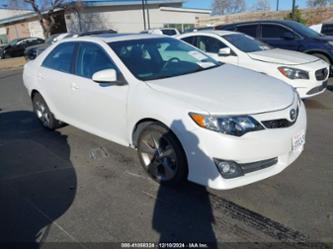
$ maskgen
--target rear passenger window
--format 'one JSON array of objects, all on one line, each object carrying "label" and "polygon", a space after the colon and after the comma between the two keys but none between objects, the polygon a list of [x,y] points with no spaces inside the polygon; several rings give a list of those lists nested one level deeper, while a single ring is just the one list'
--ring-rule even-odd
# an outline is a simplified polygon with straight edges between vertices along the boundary
[{"label": "rear passenger window", "polygon": [[81,43],[80,44],[79,49],[76,66],[76,74],[83,77],[91,79],[94,73],[106,69],[116,69],[116,67],[109,56],[106,53],[99,45],[87,42],[83,42]]},{"label": "rear passenger window", "polygon": [[246,34],[252,37],[256,38],[257,34],[257,29],[258,25],[241,25],[243,26],[238,26],[236,30],[239,32]]},{"label": "rear passenger window", "polygon": [[263,26],[262,24],[262,38],[275,39],[281,39],[287,35],[289,35],[289,37],[295,37],[295,34],[291,31],[281,26],[277,25],[264,24]]},{"label": "rear passenger window", "polygon": [[71,69],[73,56],[74,51],[75,43],[63,43],[54,48],[50,53],[43,62],[42,66],[59,71],[67,73],[71,73]]}]

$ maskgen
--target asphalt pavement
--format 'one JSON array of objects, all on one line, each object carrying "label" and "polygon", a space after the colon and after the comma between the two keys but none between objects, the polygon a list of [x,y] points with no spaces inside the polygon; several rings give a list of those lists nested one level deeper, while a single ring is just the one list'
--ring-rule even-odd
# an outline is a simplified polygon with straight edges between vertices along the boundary
[{"label": "asphalt pavement", "polygon": [[[308,130],[305,150],[300,158],[280,174],[269,179],[233,190],[217,191],[189,183],[178,189],[162,187],[148,178],[137,160],[135,150],[118,145],[70,126],[63,127],[54,132],[48,131],[41,127],[32,111],[31,102],[22,83],[22,70],[0,71],[0,242],[31,242],[30,248],[46,248],[56,242],[56,248],[69,248],[63,243],[69,243],[74,248],[96,248],[110,242],[206,242],[216,245],[221,242],[238,242],[237,247],[250,242],[270,242],[277,246],[294,248],[295,244],[283,244],[274,242],[317,242],[321,244],[311,244],[312,248],[329,248],[333,241],[333,80],[323,95],[305,101],[308,115]],[[232,247],[236,244],[225,244],[224,248]]]}]

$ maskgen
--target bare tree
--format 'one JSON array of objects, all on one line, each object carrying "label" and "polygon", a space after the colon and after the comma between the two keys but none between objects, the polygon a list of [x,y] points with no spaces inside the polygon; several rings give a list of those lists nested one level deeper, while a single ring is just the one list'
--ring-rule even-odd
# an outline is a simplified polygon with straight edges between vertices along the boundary
[{"label": "bare tree", "polygon": [[73,9],[77,9],[81,7],[81,3],[80,0],[77,0],[74,4],[68,5],[66,0],[10,0],[10,6],[18,7],[22,8],[23,7],[30,7],[35,13],[42,28],[44,37],[46,38],[49,37],[52,31],[57,25],[56,19],[57,11],[61,10],[68,11]]},{"label": "bare tree", "polygon": [[246,7],[245,0],[214,0],[212,6],[212,15],[223,15],[228,14],[239,13],[245,11]]},{"label": "bare tree", "polygon": [[307,6],[310,7],[323,7],[327,5],[333,1],[325,0],[307,0]]},{"label": "bare tree", "polygon": [[267,11],[271,10],[271,6],[269,1],[267,0],[257,0],[255,4],[253,9],[257,11]]}]

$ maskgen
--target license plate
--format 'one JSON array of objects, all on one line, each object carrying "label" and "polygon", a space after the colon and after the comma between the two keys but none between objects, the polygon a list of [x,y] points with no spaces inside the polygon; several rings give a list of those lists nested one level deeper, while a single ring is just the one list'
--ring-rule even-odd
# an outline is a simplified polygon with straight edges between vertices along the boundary
[{"label": "license plate", "polygon": [[298,151],[302,149],[304,144],[305,144],[305,131],[303,131],[299,133],[293,137],[292,142],[292,147],[293,151]]}]

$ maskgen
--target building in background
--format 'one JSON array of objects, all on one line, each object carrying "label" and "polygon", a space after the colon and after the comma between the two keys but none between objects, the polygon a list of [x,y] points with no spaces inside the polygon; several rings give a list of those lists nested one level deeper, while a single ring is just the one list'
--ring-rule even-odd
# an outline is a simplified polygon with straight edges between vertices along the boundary
[{"label": "building in background", "polygon": [[[65,11],[60,8],[57,12],[57,29],[52,33],[67,32],[77,33],[81,32],[112,29],[118,32],[139,32],[144,30],[144,23],[142,5],[142,0],[111,0],[107,1],[82,1],[80,10]],[[145,11],[145,20],[147,28],[176,27],[181,31],[193,28],[198,18],[203,17],[208,17],[212,12],[208,10],[182,8],[184,0],[146,0]],[[30,36],[43,37],[43,32],[41,27],[34,12],[25,10],[18,10],[0,9],[0,39],[4,41],[22,37]]]}]

